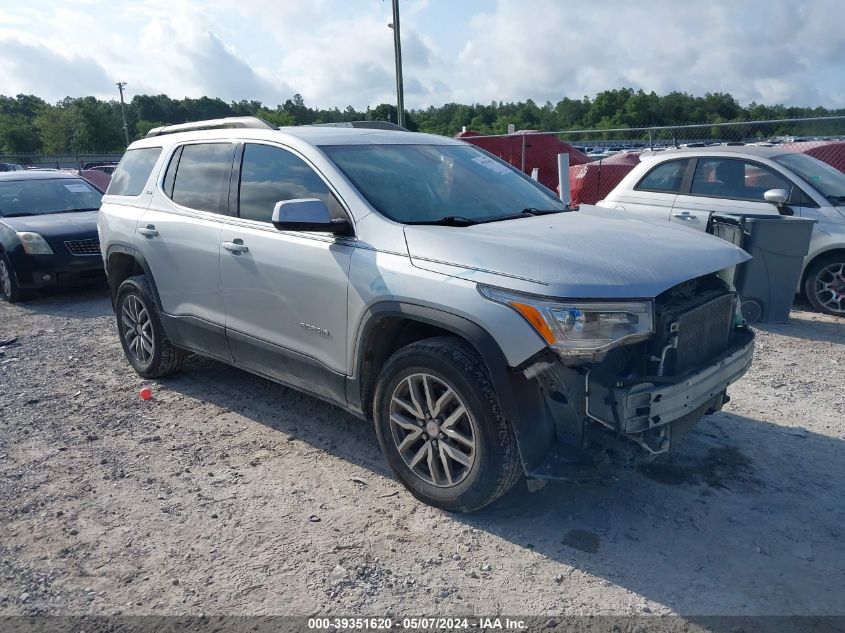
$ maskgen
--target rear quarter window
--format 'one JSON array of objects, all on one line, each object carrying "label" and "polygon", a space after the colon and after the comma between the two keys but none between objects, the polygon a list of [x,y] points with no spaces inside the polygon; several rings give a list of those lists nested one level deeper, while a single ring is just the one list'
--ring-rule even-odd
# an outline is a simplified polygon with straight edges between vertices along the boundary
[{"label": "rear quarter window", "polygon": [[[229,181],[232,171],[235,147],[233,143],[210,143],[191,144],[181,147],[181,154],[174,154],[163,184],[165,188],[172,187],[168,194],[175,203],[196,210],[224,214],[228,213],[228,199]],[[172,169],[176,169],[171,186],[170,182]]]},{"label": "rear quarter window", "polygon": [[129,196],[136,196],[141,193],[162,150],[162,147],[152,147],[127,150],[113,174],[107,191],[108,195]]}]

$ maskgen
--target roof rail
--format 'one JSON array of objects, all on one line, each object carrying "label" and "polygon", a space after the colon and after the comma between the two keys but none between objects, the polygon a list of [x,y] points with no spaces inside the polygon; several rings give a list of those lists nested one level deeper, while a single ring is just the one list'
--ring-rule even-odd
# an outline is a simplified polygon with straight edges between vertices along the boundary
[{"label": "roof rail", "polygon": [[250,116],[243,117],[231,117],[164,126],[151,129],[146,135],[146,137],[153,137],[168,134],[189,131],[219,129],[242,128],[264,129],[275,130],[279,128],[262,119]]},{"label": "roof rail", "polygon": [[327,123],[311,124],[311,126],[320,127],[333,127],[356,128],[374,129],[396,131],[409,131],[408,129],[391,122],[383,121],[353,121],[349,122]]}]

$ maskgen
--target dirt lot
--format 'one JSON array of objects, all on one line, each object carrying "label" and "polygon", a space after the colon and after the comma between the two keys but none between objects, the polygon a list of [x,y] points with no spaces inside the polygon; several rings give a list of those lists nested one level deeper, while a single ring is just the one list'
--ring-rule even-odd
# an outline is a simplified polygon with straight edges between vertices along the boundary
[{"label": "dirt lot", "polygon": [[[467,615],[476,614],[844,614],[845,600],[845,322],[798,310],[788,324],[761,329],[753,371],[732,389],[728,410],[704,420],[670,461],[596,485],[552,485],[528,495],[524,482],[492,507],[470,516],[455,516],[421,505],[402,489],[382,461],[371,427],[331,406],[218,363],[193,357],[180,375],[164,382],[141,381],[123,359],[106,293],[96,290],[39,297],[23,305],[0,304],[0,340],[18,338],[0,351],[0,614],[187,613]],[[136,395],[143,385],[153,388],[154,398],[146,403]]]}]

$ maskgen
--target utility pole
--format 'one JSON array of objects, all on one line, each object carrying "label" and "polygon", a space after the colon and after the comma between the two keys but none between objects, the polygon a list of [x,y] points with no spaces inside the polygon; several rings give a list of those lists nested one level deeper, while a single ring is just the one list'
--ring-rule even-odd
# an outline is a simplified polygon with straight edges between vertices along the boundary
[{"label": "utility pole", "polygon": [[125,108],[123,89],[126,85],[126,82],[117,82],[116,84],[119,90],[120,96],[120,100],[122,119],[124,134],[127,147],[130,143]]},{"label": "utility pole", "polygon": [[395,65],[396,73],[397,103],[397,122],[399,126],[404,127],[404,106],[403,83],[402,67],[400,33],[400,26],[399,7],[398,0],[392,0],[393,16],[393,22],[388,26],[393,30],[394,38]]}]

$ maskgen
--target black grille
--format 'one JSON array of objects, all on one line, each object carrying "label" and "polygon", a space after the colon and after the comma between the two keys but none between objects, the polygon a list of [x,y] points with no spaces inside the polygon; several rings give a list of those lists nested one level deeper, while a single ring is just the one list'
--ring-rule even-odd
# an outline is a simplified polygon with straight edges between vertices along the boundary
[{"label": "black grille", "polygon": [[729,345],[735,298],[733,292],[720,296],[681,314],[678,319],[678,343],[675,352],[675,372],[679,373],[695,367],[725,351]]},{"label": "black grille", "polygon": [[86,239],[84,240],[80,240],[66,241],[65,243],[70,252],[75,255],[101,255],[99,239]]}]

